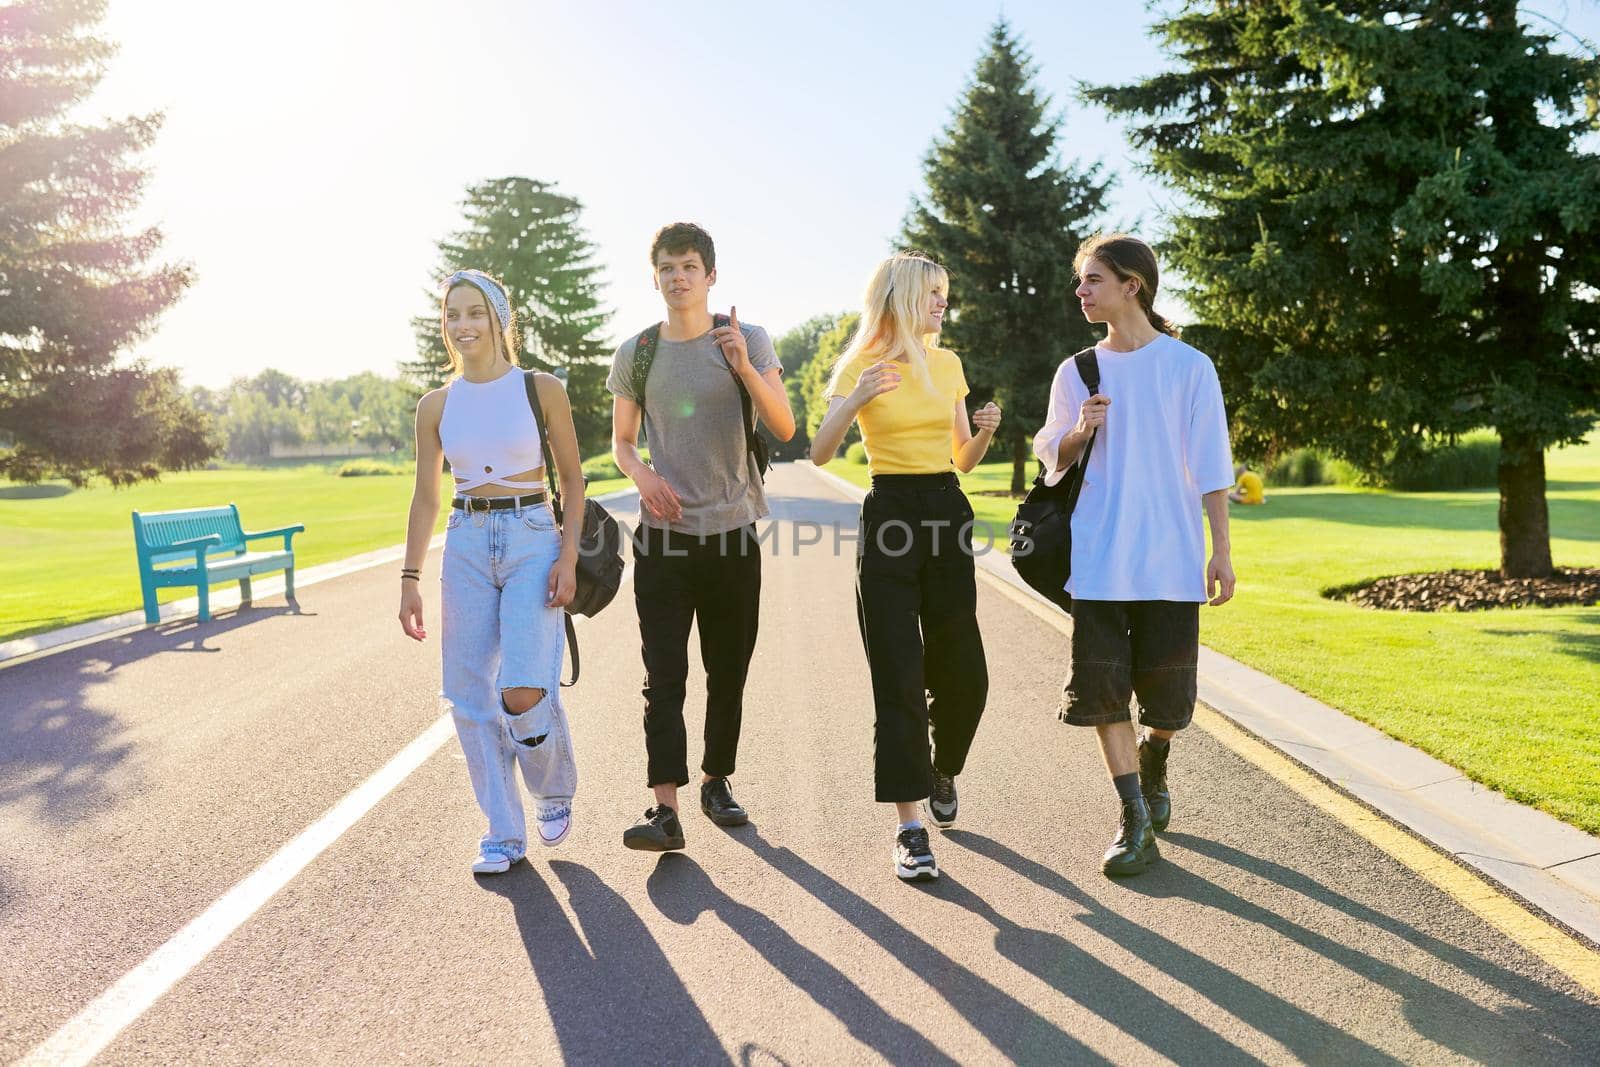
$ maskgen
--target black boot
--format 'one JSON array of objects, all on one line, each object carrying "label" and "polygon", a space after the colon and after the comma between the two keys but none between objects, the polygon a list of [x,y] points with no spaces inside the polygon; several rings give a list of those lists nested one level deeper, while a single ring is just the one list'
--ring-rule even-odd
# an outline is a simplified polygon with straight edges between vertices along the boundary
[{"label": "black boot", "polygon": [[1159,853],[1147,805],[1142,797],[1123,802],[1120,832],[1103,858],[1102,870],[1106,875],[1114,877],[1134,875],[1144,872],[1149,864],[1159,859]]},{"label": "black boot", "polygon": [[1157,750],[1148,739],[1140,743],[1139,752],[1141,790],[1148,806],[1153,830],[1159,833],[1166,830],[1171,818],[1171,800],[1166,778],[1166,764],[1170,749],[1170,743]]}]

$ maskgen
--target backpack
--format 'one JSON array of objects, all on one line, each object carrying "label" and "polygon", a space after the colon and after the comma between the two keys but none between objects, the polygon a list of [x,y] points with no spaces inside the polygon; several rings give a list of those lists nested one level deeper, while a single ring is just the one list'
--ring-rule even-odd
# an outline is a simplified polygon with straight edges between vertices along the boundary
[{"label": "backpack", "polygon": [[[1080,493],[1084,476],[1096,435],[1091,435],[1080,457],[1055,486],[1044,484],[1048,469],[1042,462],[1032,487],[1019,507],[1010,528],[1010,558],[1018,573],[1028,585],[1070,614],[1072,598],[1064,589],[1071,574],[1071,517]],[[1073,356],[1078,373],[1092,397],[1098,390],[1100,383],[1096,351],[1091,347]]]},{"label": "backpack", "polygon": [[[583,526],[580,534],[574,599],[564,609],[564,623],[573,666],[572,681],[560,683],[563,687],[575,685],[579,674],[579,648],[572,620],[573,613],[592,617],[609,604],[620,588],[624,566],[621,554],[622,534],[616,521],[597,500],[586,497],[584,501]],[[555,519],[558,525],[564,520],[553,450],[550,446],[541,402],[537,393],[534,371],[524,370],[525,388],[540,436]]]},{"label": "backpack", "polygon": [[[645,405],[646,382],[658,346],[661,324],[657,321],[639,335],[634,352],[631,381],[633,391],[642,410]],[[740,393],[747,452],[755,460],[760,477],[763,481],[771,464],[768,444],[756,431],[753,401],[744,384],[729,368]],[[729,325],[731,321],[727,315],[714,314],[714,329]]]}]

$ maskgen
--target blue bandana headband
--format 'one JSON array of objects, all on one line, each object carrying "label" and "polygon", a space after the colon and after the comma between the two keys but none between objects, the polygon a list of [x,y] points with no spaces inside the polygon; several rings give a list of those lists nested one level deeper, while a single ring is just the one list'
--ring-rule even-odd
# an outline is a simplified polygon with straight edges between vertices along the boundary
[{"label": "blue bandana headband", "polygon": [[483,293],[497,314],[502,331],[509,328],[512,321],[510,304],[506,292],[493,278],[480,270],[458,270],[441,282],[441,289],[446,292],[458,283],[465,282],[472,284]]}]

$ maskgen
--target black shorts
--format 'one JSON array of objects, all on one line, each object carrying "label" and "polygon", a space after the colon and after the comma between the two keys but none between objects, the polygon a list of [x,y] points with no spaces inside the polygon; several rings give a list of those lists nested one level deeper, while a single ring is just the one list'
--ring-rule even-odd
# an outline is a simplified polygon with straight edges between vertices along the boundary
[{"label": "black shorts", "polygon": [[1199,642],[1199,603],[1156,601],[1089,601],[1074,598],[1072,608],[1071,670],[1062,697],[1060,719],[1071,725],[1094,726],[1130,720],[1130,697],[1137,694],[1140,724],[1159,730],[1180,730],[1191,722],[1197,697],[1197,662]]}]

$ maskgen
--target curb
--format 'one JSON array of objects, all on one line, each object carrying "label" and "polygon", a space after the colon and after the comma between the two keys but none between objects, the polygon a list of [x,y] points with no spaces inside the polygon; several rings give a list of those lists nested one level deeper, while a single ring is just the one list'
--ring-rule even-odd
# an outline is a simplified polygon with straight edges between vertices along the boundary
[{"label": "curb", "polygon": [[[154,626],[198,616],[198,597],[189,597],[160,605],[158,623],[146,624],[142,608],[0,643],[0,669],[114,636],[120,636]],[[312,585],[403,558],[405,547],[402,543],[303,569],[296,568],[296,592]],[[253,578],[253,601],[282,594],[285,588],[283,576]],[[212,593],[210,598],[212,614],[239,606],[240,596],[236,583],[229,582],[229,587]],[[637,490],[630,487],[593,498],[603,503],[635,495]],[[430,552],[442,546],[445,538],[440,534],[432,538],[429,545]]]},{"label": "curb", "polygon": [[[1590,940],[1600,944],[1600,839],[1466,778],[1460,771],[1261,672],[1203,646],[1199,658],[1199,698],[1202,703],[1267,744]],[[979,571],[1014,600],[1063,633],[1070,633],[1070,620],[1058,607],[1026,585],[998,550],[973,554]],[[866,491],[829,471],[807,464],[825,482],[852,499],[861,501]]]}]

